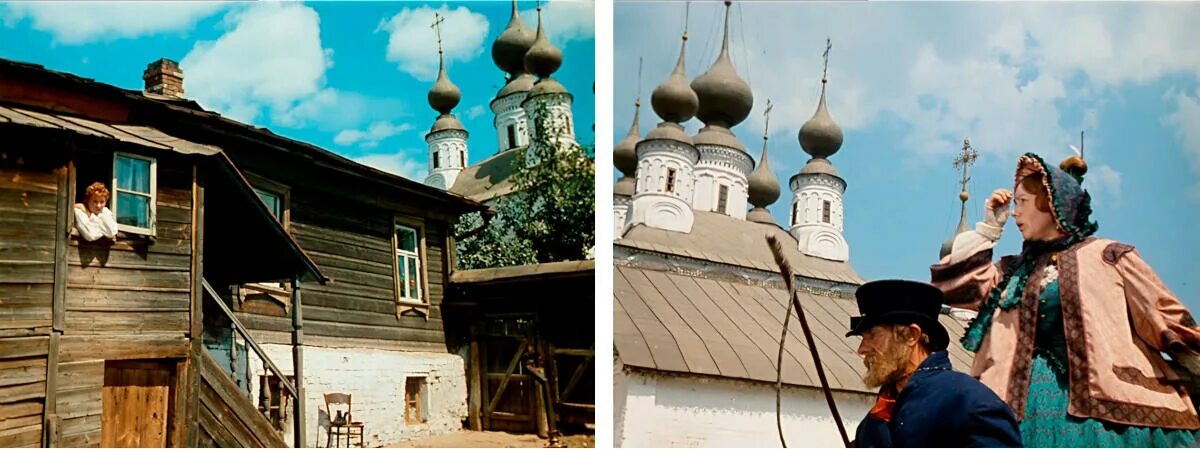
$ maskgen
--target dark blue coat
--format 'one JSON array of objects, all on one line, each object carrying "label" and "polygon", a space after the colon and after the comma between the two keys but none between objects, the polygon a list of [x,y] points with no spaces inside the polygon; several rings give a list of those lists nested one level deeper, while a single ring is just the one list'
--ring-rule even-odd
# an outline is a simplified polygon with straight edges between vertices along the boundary
[{"label": "dark blue coat", "polygon": [[891,421],[887,422],[868,416],[859,425],[856,434],[856,447],[1022,447],[1016,418],[1009,406],[987,387],[975,379],[963,373],[953,371],[946,352],[935,352],[924,361],[899,393],[893,408]]}]

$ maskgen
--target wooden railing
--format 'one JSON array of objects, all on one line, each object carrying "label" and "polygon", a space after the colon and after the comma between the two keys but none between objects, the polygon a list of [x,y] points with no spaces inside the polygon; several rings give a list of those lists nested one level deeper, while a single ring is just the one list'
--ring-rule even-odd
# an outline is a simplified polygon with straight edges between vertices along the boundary
[{"label": "wooden railing", "polygon": [[[265,370],[279,379],[279,384],[284,387],[283,392],[292,398],[293,412],[293,421],[304,422],[303,409],[303,399],[299,393],[301,389],[300,384],[302,380],[299,375],[292,377],[292,383],[269,357],[265,351],[251,336],[248,330],[241,322],[221,297],[206,280],[202,280],[203,288],[206,293],[205,297],[212,297],[213,301],[232,323],[235,331],[243,338],[249,348],[255,352],[262,362]],[[304,437],[301,431],[302,426],[296,426],[295,447],[303,447],[302,441]],[[266,410],[262,410],[266,415]]]}]

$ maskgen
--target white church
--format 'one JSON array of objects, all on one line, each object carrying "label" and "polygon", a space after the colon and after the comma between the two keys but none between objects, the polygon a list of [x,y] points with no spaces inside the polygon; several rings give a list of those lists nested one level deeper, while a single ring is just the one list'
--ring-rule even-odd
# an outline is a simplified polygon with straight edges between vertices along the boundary
[{"label": "white church", "polygon": [[549,41],[540,19],[536,32],[527,27],[520,18],[514,1],[513,13],[507,26],[492,45],[492,60],[506,75],[506,82],[490,103],[497,140],[497,149],[494,155],[472,165],[467,164],[469,153],[467,142],[468,132],[451,111],[458,105],[461,95],[459,88],[451,81],[439,54],[440,67],[438,77],[428,96],[429,105],[440,114],[425,137],[429,155],[429,172],[423,183],[485,203],[512,192],[513,162],[518,152],[537,141],[533,133],[553,122],[560,130],[557,143],[563,148],[576,147],[572,110],[573,96],[552,76],[563,64],[563,53]]},{"label": "white church", "polygon": [[[776,359],[788,293],[765,240],[768,234],[791,244],[788,253],[821,359],[842,417],[850,433],[874,403],[876,393],[862,384],[863,366],[856,352],[858,340],[845,337],[850,317],[858,315],[853,293],[864,281],[850,264],[850,245],[843,233],[846,180],[830,160],[843,146],[843,133],[826,108],[827,76],[821,79],[821,96],[814,115],[799,131],[799,146],[812,158],[788,180],[791,193],[789,220],[781,226],[766,209],[780,198],[781,186],[768,166],[765,132],[762,153],[756,161],[731,129],[746,119],[755,103],[751,89],[735,70],[729,55],[729,5],[727,1],[721,53],[705,73],[689,81],[684,71],[687,37],[685,32],[675,68],[652,93],[651,104],[661,123],[644,135],[639,131],[637,110],[629,134],[614,148],[614,163],[623,175],[614,186],[614,445],[636,447],[778,447],[775,407]],[[790,446],[842,446],[798,320],[790,322],[783,362],[783,427]],[[956,369],[967,370],[973,357],[957,343],[967,322],[943,314],[941,320],[952,335],[950,357]],[[705,127],[689,136],[682,124],[695,116]]]}]

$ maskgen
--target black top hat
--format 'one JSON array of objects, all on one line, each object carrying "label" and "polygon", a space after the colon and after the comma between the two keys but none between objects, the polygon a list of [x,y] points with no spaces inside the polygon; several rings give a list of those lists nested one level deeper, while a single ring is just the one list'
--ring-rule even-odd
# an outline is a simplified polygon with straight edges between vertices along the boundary
[{"label": "black top hat", "polygon": [[917,324],[930,339],[930,346],[933,351],[945,350],[949,343],[949,337],[944,327],[937,321],[944,298],[943,292],[928,283],[904,280],[878,280],[861,285],[856,292],[857,303],[862,316],[850,317],[850,330],[845,336],[861,335],[874,326],[886,324]]}]

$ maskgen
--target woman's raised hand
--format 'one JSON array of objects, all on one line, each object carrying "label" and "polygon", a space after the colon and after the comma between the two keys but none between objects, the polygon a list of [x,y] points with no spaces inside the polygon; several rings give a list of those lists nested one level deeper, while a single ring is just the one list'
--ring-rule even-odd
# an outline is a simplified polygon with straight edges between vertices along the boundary
[{"label": "woman's raised hand", "polygon": [[1010,204],[1013,198],[1013,192],[1007,189],[1001,188],[994,190],[985,203],[985,208],[984,223],[994,227],[1002,228],[1008,219]]}]

